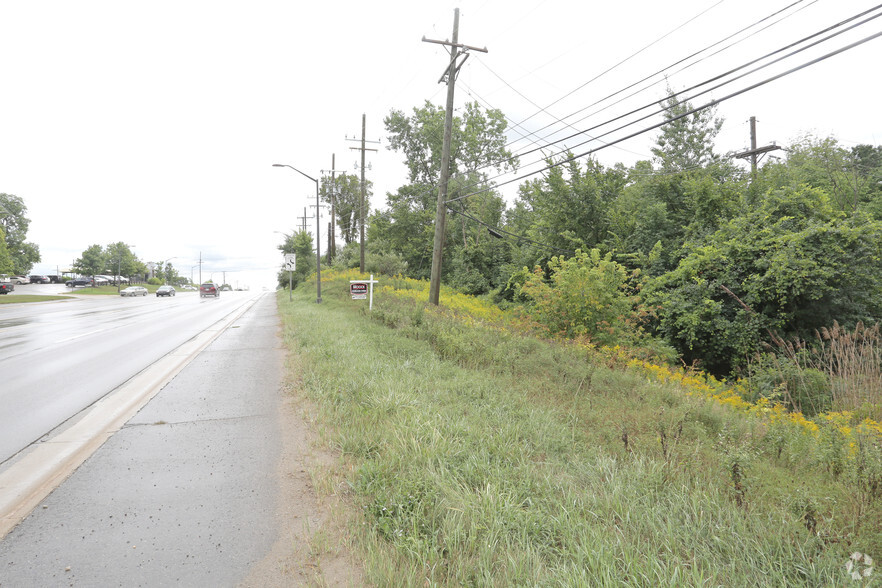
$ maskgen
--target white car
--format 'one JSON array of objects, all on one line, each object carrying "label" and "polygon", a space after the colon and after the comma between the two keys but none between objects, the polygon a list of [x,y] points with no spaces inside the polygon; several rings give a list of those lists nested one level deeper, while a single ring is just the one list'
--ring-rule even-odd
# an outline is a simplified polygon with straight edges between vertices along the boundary
[{"label": "white car", "polygon": [[145,296],[148,294],[148,290],[144,287],[140,286],[131,286],[121,290],[120,293],[121,296]]}]

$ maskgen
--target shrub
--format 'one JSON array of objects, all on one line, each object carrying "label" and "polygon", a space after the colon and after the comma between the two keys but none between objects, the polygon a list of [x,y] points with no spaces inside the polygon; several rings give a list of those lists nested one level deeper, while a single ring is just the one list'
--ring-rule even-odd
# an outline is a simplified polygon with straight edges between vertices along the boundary
[{"label": "shrub", "polygon": [[550,283],[544,279],[543,271],[537,267],[520,288],[520,293],[532,300],[531,313],[535,319],[549,329],[551,333],[568,337],[586,336],[603,344],[615,344],[625,335],[634,319],[633,305],[635,301],[629,298],[626,291],[628,276],[625,268],[611,259],[611,254],[601,257],[599,250],[594,249],[589,252],[576,251],[576,255],[569,259],[554,256],[549,263]]},{"label": "shrub", "polygon": [[750,400],[754,401],[761,397],[774,401],[780,401],[793,411],[801,412],[808,418],[832,409],[832,394],[829,380],[826,374],[818,369],[802,366],[797,362],[785,357],[781,358],[773,354],[765,354],[759,357],[759,362],[753,366],[750,375],[750,383],[754,393]]}]

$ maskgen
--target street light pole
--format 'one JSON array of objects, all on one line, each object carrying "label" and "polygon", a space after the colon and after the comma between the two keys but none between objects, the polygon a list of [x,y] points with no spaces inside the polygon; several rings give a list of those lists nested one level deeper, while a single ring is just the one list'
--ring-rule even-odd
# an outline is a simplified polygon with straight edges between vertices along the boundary
[{"label": "street light pole", "polygon": [[320,220],[319,207],[320,203],[319,196],[319,181],[305,173],[290,165],[276,163],[272,167],[286,167],[291,169],[302,175],[315,183],[316,199],[316,249],[317,271],[317,298],[316,303],[322,303],[321,290],[321,267],[320,244]]}]

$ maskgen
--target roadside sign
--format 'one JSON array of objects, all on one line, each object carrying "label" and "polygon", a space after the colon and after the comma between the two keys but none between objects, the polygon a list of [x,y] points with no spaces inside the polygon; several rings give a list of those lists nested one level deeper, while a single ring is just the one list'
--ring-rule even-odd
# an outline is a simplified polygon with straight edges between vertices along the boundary
[{"label": "roadside sign", "polygon": [[368,291],[368,284],[364,282],[354,282],[350,284],[350,291],[352,299],[367,299]]},{"label": "roadside sign", "polygon": [[296,271],[296,254],[285,254],[285,271]]},{"label": "roadside sign", "polygon": [[350,280],[350,292],[352,299],[364,299],[369,298],[369,310],[372,309],[373,295],[373,284],[379,283],[374,278],[372,273],[369,280]]}]

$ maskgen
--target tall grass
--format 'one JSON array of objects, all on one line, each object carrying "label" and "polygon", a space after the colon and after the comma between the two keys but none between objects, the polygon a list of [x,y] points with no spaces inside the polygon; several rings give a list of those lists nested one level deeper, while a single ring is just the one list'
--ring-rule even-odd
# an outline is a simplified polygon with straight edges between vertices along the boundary
[{"label": "tall grass", "polygon": [[[830,409],[840,412],[847,411],[882,423],[882,337],[878,323],[870,328],[859,322],[851,332],[835,323],[829,328],[823,328],[817,333],[815,342],[777,340],[777,350],[792,369],[788,370],[780,361],[776,363],[787,399],[797,410],[819,412]],[[800,400],[807,402],[809,406],[800,406]]]},{"label": "tall grass", "polygon": [[[383,292],[383,277],[371,312],[345,295],[350,276],[327,273],[324,303],[316,306],[308,286],[278,298],[288,347],[297,358],[295,377],[317,407],[316,423],[327,445],[338,452],[352,507],[350,523],[364,557],[368,579],[376,586],[839,586],[851,580],[845,565],[852,552],[882,555],[882,499],[842,474],[815,467],[800,452],[817,450],[815,444],[796,445],[797,436],[786,437],[779,452],[771,451],[768,424],[704,397],[684,395],[682,382],[661,382],[642,371],[613,368],[576,345],[564,346],[503,327],[508,318],[462,310],[482,305],[475,300],[435,309],[416,297]],[[830,451],[843,448],[831,437]]]}]

